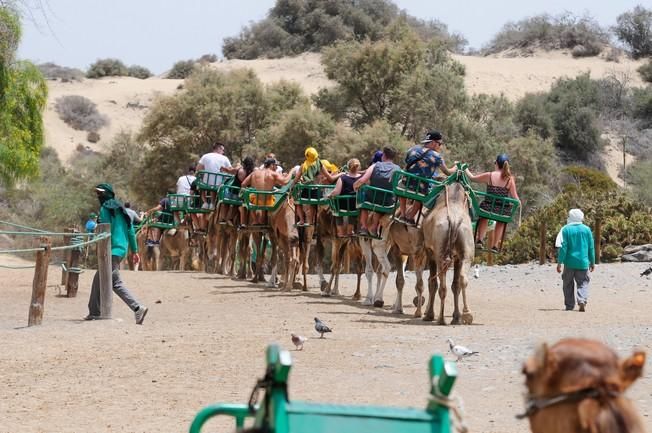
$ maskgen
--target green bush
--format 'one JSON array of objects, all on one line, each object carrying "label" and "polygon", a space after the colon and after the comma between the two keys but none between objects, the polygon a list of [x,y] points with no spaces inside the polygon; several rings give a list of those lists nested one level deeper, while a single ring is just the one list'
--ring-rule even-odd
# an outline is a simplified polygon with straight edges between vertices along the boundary
[{"label": "green bush", "polygon": [[390,1],[386,0],[331,0],[326,2],[299,0],[277,0],[266,18],[242,29],[238,36],[225,38],[222,50],[226,58],[252,59],[260,57],[274,58],[293,55],[310,51],[316,52],[337,42],[348,41],[379,41],[386,37],[386,31],[394,22],[401,20],[414,30],[424,41],[436,38],[444,41],[448,49],[459,52],[464,49],[466,41],[461,35],[449,33],[445,24],[435,20],[425,21],[409,16]]},{"label": "green bush", "polygon": [[179,61],[174,64],[171,70],[167,74],[166,78],[171,79],[184,79],[190,76],[195,69],[195,62],[192,60],[187,60],[183,61]]},{"label": "green bush", "polygon": [[131,77],[142,79],[146,79],[152,76],[153,75],[150,71],[150,70],[142,66],[136,65],[131,65],[127,70],[127,75]]},{"label": "green bush", "polygon": [[128,76],[128,69],[121,60],[110,58],[105,59],[99,59],[89,67],[89,69],[86,74],[87,78],[93,79],[111,76]]},{"label": "green bush", "polygon": [[528,93],[516,103],[515,112],[515,121],[523,135],[533,133],[544,139],[553,138],[555,131],[552,116],[546,105],[547,98],[547,94],[534,94]]},{"label": "green bush", "polygon": [[637,70],[644,82],[652,83],[652,59],[650,59],[644,64],[637,69]]},{"label": "green bush", "polygon": [[645,88],[636,88],[632,90],[633,112],[633,117],[639,121],[642,127],[648,128],[652,126],[652,85]]},{"label": "green bush", "polygon": [[50,80],[54,80],[58,79],[62,81],[74,81],[72,80],[81,81],[84,77],[84,73],[79,69],[61,66],[54,63],[49,62],[37,65],[39,69],[45,78]]},{"label": "green bush", "polygon": [[652,10],[647,9],[639,5],[632,10],[624,13],[617,17],[617,24],[613,27],[613,31],[619,40],[628,46],[634,58],[638,58],[652,55]]},{"label": "green bush", "polygon": [[[565,189],[569,191],[571,190],[575,191],[580,190],[598,192],[611,192],[616,190],[617,186],[610,176],[604,172],[589,168],[580,166],[568,166],[561,170],[563,174],[567,177],[567,181],[565,183]],[[569,179],[572,183],[568,182]]]},{"label": "green bush", "polygon": [[593,56],[599,54],[603,46],[609,43],[607,32],[590,16],[579,17],[569,13],[556,16],[545,14],[524,19],[515,23],[508,22],[483,50],[483,54],[492,54],[511,49],[530,49],[541,48],[546,50],[563,49],[572,49],[573,56]]},{"label": "green bush", "polygon": [[108,124],[108,118],[100,114],[97,109],[96,104],[86,97],[77,95],[66,95],[57,99],[55,105],[55,110],[63,121],[74,129],[86,131],[91,131],[95,132],[104,126]]}]

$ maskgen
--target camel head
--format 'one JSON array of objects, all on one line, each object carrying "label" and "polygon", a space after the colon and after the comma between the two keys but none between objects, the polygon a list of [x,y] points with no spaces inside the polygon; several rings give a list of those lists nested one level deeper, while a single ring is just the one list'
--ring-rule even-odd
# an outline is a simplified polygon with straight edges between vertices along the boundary
[{"label": "camel head", "polygon": [[629,358],[622,360],[608,347],[600,342],[584,339],[564,339],[549,347],[545,344],[541,345],[533,356],[525,361],[522,371],[526,378],[526,385],[528,392],[528,415],[533,433],[591,432],[596,433],[643,432],[641,423],[631,403],[622,395],[641,375],[645,359],[645,352],[636,352]]}]

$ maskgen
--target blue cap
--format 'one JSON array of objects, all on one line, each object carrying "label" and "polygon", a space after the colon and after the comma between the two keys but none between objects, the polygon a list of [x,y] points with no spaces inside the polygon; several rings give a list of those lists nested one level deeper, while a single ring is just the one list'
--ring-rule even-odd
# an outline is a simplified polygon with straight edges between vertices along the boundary
[{"label": "blue cap", "polygon": [[377,150],[374,154],[372,160],[372,164],[374,163],[381,162],[382,160],[383,153],[381,150]]},{"label": "blue cap", "polygon": [[496,159],[496,164],[497,162],[498,167],[502,169],[504,165],[504,163],[509,161],[509,158],[507,154],[503,153],[504,154],[499,154]]}]

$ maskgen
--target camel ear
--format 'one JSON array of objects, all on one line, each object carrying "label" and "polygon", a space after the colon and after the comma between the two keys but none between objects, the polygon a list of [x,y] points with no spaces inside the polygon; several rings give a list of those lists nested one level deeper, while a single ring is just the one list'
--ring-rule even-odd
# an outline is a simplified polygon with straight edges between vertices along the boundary
[{"label": "camel ear", "polygon": [[537,373],[548,370],[551,359],[551,353],[546,343],[541,343],[535,350],[535,354],[525,362],[523,366],[523,373],[529,377],[530,377]]},{"label": "camel ear", "polygon": [[630,386],[641,376],[646,359],[646,354],[642,351],[637,351],[630,357],[620,362],[620,376],[622,383],[622,389],[625,390]]}]

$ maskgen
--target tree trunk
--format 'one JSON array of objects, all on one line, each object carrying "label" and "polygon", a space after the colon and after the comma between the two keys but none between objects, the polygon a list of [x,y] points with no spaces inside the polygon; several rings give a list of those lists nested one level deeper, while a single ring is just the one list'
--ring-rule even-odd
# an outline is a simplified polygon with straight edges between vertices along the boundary
[{"label": "tree trunk", "polygon": [[49,238],[42,236],[39,240],[39,246],[44,248],[36,253],[36,263],[33,284],[32,296],[29,311],[28,322],[28,326],[41,325],[44,311],[44,300],[47,283],[47,276],[51,250],[51,243]]}]

